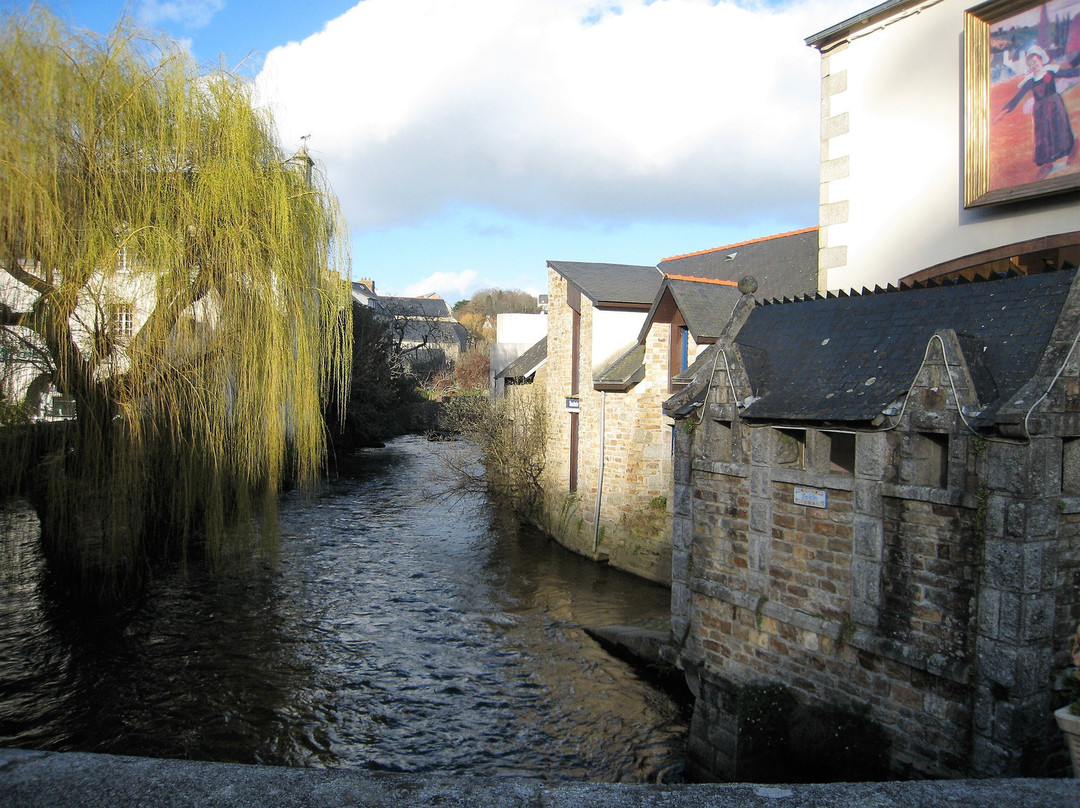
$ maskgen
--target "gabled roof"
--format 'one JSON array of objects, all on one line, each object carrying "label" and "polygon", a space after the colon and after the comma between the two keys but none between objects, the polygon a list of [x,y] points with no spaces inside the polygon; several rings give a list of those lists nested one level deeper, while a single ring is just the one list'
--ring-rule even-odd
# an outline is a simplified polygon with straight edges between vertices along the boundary
[{"label": "gabled roof", "polygon": [[827,297],[754,307],[734,340],[739,347],[756,401],[743,411],[744,418],[773,420],[870,422],[910,389],[936,331],[954,330],[975,381],[982,412],[971,421],[977,425],[992,424],[997,413],[1036,372],[1075,278],[1076,270],[1033,275]]},{"label": "gabled roof", "polygon": [[761,299],[817,293],[818,276],[818,227],[809,227],[804,229],[727,245],[707,250],[663,259],[657,266],[667,277],[726,280],[737,282],[748,276],[754,277],[758,285],[756,296]]},{"label": "gabled roof", "polygon": [[532,375],[547,361],[547,336],[545,336],[496,374],[496,379],[505,378],[526,378]]},{"label": "gabled roof", "polygon": [[618,306],[645,307],[652,303],[663,278],[656,266],[556,261],[547,261],[548,266],[576,287],[597,307]]},{"label": "gabled roof", "polygon": [[359,282],[354,281],[352,284],[352,294],[355,299],[362,301],[367,301],[377,299],[378,295],[364,284]]},{"label": "gabled roof", "polygon": [[678,278],[669,276],[665,279],[639,334],[639,341],[643,343],[653,322],[671,322],[676,310],[681,314],[690,333],[699,344],[713,341],[718,338],[731,315],[733,308],[742,296],[735,282],[695,278]]},{"label": "gabled roof", "polygon": [[594,389],[619,392],[625,392],[644,378],[645,370],[644,364],[645,346],[640,343],[634,343],[612,363],[593,378]]},{"label": "gabled roof", "polygon": [[738,288],[738,282],[749,275],[757,281],[757,297],[798,296],[817,293],[817,227],[742,242],[699,252],[664,259],[658,266],[665,278],[638,338],[643,342],[653,322],[670,322],[677,309],[697,343],[708,343],[718,338],[742,294]]}]

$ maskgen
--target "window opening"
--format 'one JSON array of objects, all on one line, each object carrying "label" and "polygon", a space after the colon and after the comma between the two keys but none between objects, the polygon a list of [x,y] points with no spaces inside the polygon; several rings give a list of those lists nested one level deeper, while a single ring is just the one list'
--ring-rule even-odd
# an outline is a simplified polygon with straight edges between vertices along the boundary
[{"label": "window opening", "polygon": [[844,432],[824,432],[823,435],[829,440],[829,470],[831,474],[853,476],[855,472],[856,450],[856,434]]}]

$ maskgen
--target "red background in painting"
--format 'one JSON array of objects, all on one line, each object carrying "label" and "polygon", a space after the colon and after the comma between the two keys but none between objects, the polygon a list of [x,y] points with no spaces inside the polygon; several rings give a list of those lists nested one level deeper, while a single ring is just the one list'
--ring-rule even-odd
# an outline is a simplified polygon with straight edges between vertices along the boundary
[{"label": "red background in painting", "polygon": [[[1032,97],[1030,92],[1012,112],[996,125],[991,125],[989,137],[989,190],[998,190],[1039,180],[1046,176],[1047,168],[1041,168],[1034,163],[1034,138],[1032,116],[1023,110]],[[1019,88],[1020,78],[1015,78],[990,86],[990,116],[991,120],[1013,96]],[[1058,86],[1070,116],[1074,134],[1080,137],[1080,84],[1075,84],[1062,92],[1061,88],[1066,80],[1060,80]],[[1080,173],[1080,145],[1076,145],[1065,169],[1054,174],[1058,176]]]}]

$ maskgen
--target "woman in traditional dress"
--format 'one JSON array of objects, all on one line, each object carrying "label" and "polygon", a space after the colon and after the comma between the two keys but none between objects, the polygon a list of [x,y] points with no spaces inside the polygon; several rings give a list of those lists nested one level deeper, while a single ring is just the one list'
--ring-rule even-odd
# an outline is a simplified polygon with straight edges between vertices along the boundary
[{"label": "woman in traditional dress", "polygon": [[1034,45],[1029,48],[1027,55],[1028,73],[1015,95],[994,118],[995,124],[1013,110],[1029,91],[1034,97],[1033,117],[1035,146],[1034,151],[1034,162],[1041,167],[1050,166],[1050,173],[1063,169],[1076,144],[1068,112],[1056,86],[1056,79],[1080,76],[1080,70],[1075,67],[1063,68],[1058,65],[1049,65],[1049,58],[1041,47]]}]

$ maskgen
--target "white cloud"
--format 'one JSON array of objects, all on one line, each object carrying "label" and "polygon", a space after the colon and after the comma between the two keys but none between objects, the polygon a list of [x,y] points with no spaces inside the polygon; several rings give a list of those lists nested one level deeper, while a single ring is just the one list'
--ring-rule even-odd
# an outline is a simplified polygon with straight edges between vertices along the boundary
[{"label": "white cloud", "polygon": [[468,298],[481,287],[477,273],[473,270],[467,269],[460,272],[436,272],[406,287],[399,295],[405,297],[413,297],[427,294],[434,292],[438,294],[451,305],[461,299]]},{"label": "white cloud", "polygon": [[155,26],[167,23],[178,23],[191,28],[198,28],[206,26],[212,18],[224,5],[224,0],[142,0],[138,6],[138,17],[146,25]]},{"label": "white cloud", "polygon": [[283,141],[290,143],[311,132],[311,151],[323,161],[354,229],[418,221],[459,205],[493,209],[539,221],[725,220],[780,219],[796,210],[816,219],[820,56],[803,39],[865,7],[865,0],[794,0],[779,7],[699,0],[592,2],[580,0],[366,0],[308,39],[271,50],[259,78],[260,93],[274,106]]}]

